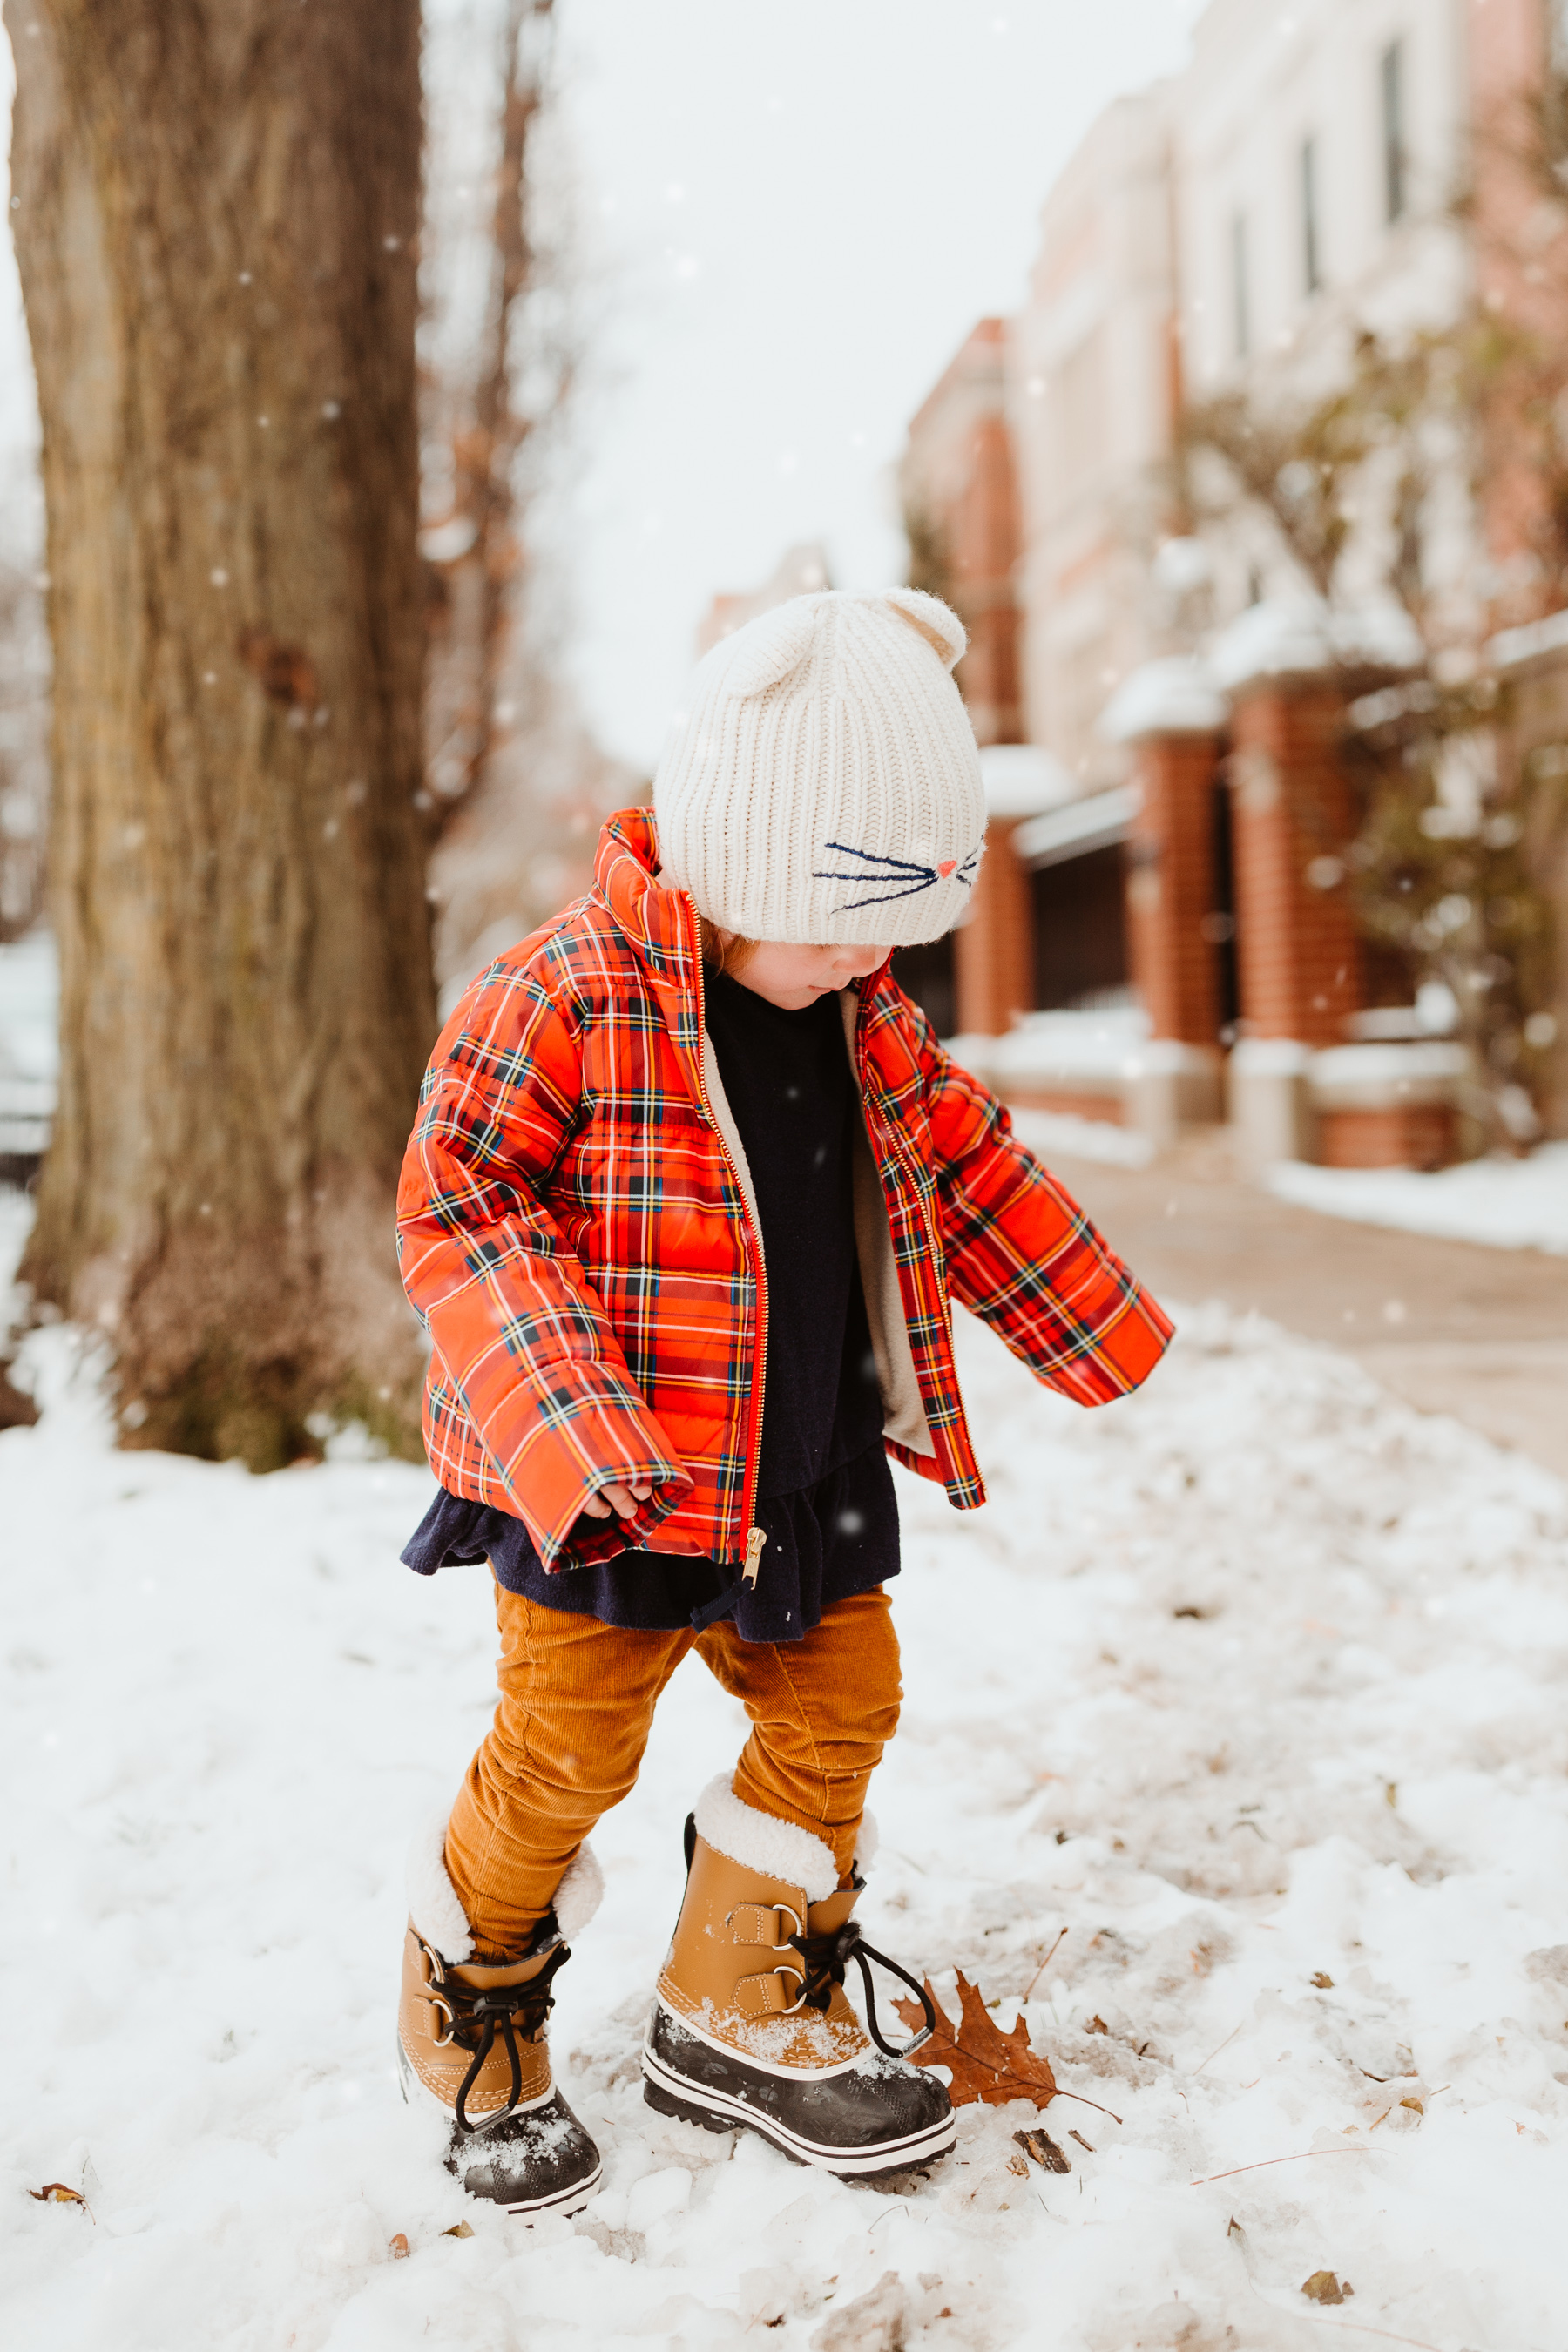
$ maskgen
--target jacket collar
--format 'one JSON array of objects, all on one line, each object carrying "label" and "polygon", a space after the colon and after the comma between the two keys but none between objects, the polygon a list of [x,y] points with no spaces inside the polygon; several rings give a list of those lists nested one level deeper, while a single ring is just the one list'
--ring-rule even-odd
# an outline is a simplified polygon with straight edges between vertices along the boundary
[{"label": "jacket collar", "polygon": [[596,854],[594,893],[605,907],[657,987],[673,992],[676,1002],[666,1009],[679,1043],[694,1047],[699,1031],[700,936],[696,908],[689,894],[660,883],[657,824],[650,808],[635,806],[614,813],[604,824]]},{"label": "jacket collar", "polygon": [[[676,992],[679,1002],[668,1011],[679,1042],[695,1048],[700,1029],[700,934],[696,907],[689,893],[660,883],[657,824],[650,808],[634,805],[609,816],[602,830],[595,860],[595,893],[605,907],[658,986]],[[856,987],[863,1003],[892,985],[889,958]]]}]

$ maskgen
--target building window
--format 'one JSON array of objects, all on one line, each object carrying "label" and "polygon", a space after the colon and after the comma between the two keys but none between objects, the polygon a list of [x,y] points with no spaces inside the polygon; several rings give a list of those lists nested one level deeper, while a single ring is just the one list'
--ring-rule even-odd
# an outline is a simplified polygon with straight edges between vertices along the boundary
[{"label": "building window", "polygon": [[1235,357],[1247,359],[1252,347],[1247,246],[1247,226],[1246,216],[1238,213],[1232,218],[1230,242],[1232,310]]},{"label": "building window", "polygon": [[1322,285],[1319,185],[1318,146],[1316,139],[1310,136],[1302,141],[1300,155],[1303,289],[1308,296],[1315,294]]},{"label": "building window", "polygon": [[1125,918],[1126,884],[1123,845],[1117,844],[1084,853],[1032,873],[1030,879],[1034,946],[1034,1003],[1038,1010],[1092,1009],[1127,1002],[1130,971]]},{"label": "building window", "polygon": [[1405,215],[1407,201],[1407,161],[1405,141],[1405,49],[1403,41],[1395,41],[1383,54],[1380,64],[1381,108],[1385,221],[1392,226]]}]

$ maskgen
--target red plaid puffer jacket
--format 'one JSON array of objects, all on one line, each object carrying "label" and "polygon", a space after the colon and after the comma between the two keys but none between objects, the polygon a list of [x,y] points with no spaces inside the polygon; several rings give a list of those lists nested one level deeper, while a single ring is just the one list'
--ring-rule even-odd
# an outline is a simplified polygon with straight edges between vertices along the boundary
[{"label": "red plaid puffer jacket", "polygon": [[[692,901],[659,884],[652,814],[631,808],[605,826],[593,891],[473,982],[441,1034],[427,1075],[399,1187],[399,1249],[405,1286],[433,1341],[424,1423],[431,1466],[447,1489],[520,1517],[548,1569],[560,1570],[639,1546],[738,1564],[746,1559],[760,1433],[766,1301],[760,1245],[704,1080],[702,967]],[[1001,1105],[948,1057],[886,967],[860,984],[852,1047],[879,1189],[868,1177],[904,1365],[918,1381],[917,1439],[889,1449],[968,1508],[985,1500],[957,1388],[949,1295],[984,1318],[1046,1384],[1088,1405],[1120,1398],[1145,1380],[1173,1328],[1048,1172],[1014,1138]],[[579,1520],[584,1502],[602,1484],[660,1481],[633,1519]]]}]

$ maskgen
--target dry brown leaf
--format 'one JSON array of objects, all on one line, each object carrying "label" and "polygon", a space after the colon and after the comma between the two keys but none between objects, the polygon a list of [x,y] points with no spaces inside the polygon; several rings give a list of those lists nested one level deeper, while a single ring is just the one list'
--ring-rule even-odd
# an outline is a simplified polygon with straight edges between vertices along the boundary
[{"label": "dry brown leaf", "polygon": [[464,2219],[443,2232],[443,2235],[462,2239],[471,2237],[474,2233],[471,2226]]},{"label": "dry brown leaf", "polygon": [[1064,2150],[1042,2129],[1016,2132],[1013,2137],[1019,2147],[1043,2168],[1057,2173],[1068,2173],[1071,2169],[1070,2161]]},{"label": "dry brown leaf", "polygon": [[410,2253],[409,2242],[405,2234],[401,2231],[394,2234],[389,2242],[389,2253],[391,2258],[395,2260],[408,2258]]},{"label": "dry brown leaf", "polygon": [[79,2192],[60,2182],[50,2182],[37,2189],[29,2190],[28,2194],[37,2201],[49,2201],[72,2204],[85,2207],[86,2200]]},{"label": "dry brown leaf", "polygon": [[[940,2064],[951,2069],[951,2095],[954,2105],[975,2103],[1000,2105],[1023,2096],[1042,2108],[1058,2093],[1049,2063],[1030,2046],[1027,2026],[1021,2015],[1011,2032],[1004,2034],[988,2013],[978,1988],[959,1972],[957,1978],[962,2016],[956,2029],[931,1992],[928,1979],[924,1988],[937,2021],[933,2033],[914,2055],[914,2063],[922,2066]],[[893,2003],[904,2023],[915,2032],[924,2024],[923,2012],[912,2000],[900,1998]]]},{"label": "dry brown leaf", "polygon": [[1354,2289],[1348,2281],[1342,2284],[1331,2271],[1322,2270],[1313,2273],[1304,2282],[1300,2290],[1304,2296],[1320,2304],[1332,2305],[1338,2305],[1353,2295]]},{"label": "dry brown leaf", "polygon": [[1105,2021],[1097,2014],[1090,2018],[1085,2029],[1086,2033],[1092,2035],[1109,2035],[1110,2030]]},{"label": "dry brown leaf", "polygon": [[1318,1989],[1332,1989],[1334,1981],[1331,1975],[1324,1971],[1320,1970],[1313,1973],[1310,1979],[1312,1986]]}]

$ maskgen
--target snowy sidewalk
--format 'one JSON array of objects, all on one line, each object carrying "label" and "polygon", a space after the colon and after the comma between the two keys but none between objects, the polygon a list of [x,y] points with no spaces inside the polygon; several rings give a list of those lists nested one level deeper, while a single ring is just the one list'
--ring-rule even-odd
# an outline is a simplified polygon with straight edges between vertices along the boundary
[{"label": "snowy sidewalk", "polygon": [[[1523,1248],[1498,1248],[1323,1215],[1237,1178],[1222,1135],[1194,1137],[1154,1167],[1138,1170],[1059,1156],[1052,1160],[1075,1194],[1158,1295],[1223,1301],[1237,1312],[1258,1311],[1299,1334],[1343,1347],[1380,1381],[1425,1411],[1446,1412],[1568,1477],[1568,1258]],[[1336,1179],[1345,1171],[1313,1170],[1306,1174]]]},{"label": "snowy sidewalk", "polygon": [[[1567,1496],[1543,1471],[1384,1396],[1343,1357],[1203,1310],[1146,1394],[1091,1415],[1044,1396],[984,1332],[960,1318],[965,1383],[994,1499],[971,1516],[900,1474],[909,1555],[895,1602],[907,1655],[905,1725],[873,1792],[884,1844],[863,1914],[872,1938],[932,1972],[951,2008],[953,1967],[979,1979],[1005,2025],[1033,1982],[1026,2019],[1066,2087],[1116,2113],[1059,2100],[1043,2119],[1073,2171],[1020,2170],[1012,2136],[1034,2112],[964,2110],[958,2154],[904,2196],[809,2176],[761,2146],[668,2125],[642,2105],[635,2060],[647,1998],[680,1891],[680,1822],[698,1788],[739,1744],[740,1711],[689,1662],[667,1696],[639,1788],[597,1833],[609,1896],[563,1979],[554,2040],[572,2096],[605,2149],[607,2189],[586,2216],[527,2231],[467,2203],[396,2092],[391,2049],[406,1827],[454,1788],[490,1706],[491,1613],[480,1572],[416,1580],[395,1559],[430,1488],[411,1467],[345,1460],[256,1481],[238,1469],[107,1450],[89,1402],[62,1396],[37,1427],[0,1436],[5,1624],[5,2226],[0,2334],[20,2352],[526,2352],[891,2340],[819,2332],[891,2271],[910,2345],[1083,2352],[1376,2344],[1517,2352],[1568,2335],[1568,2294],[1556,2232],[1568,2195]],[[24,2193],[84,2174],[92,2215]],[[1355,2290],[1331,2312],[1300,2293],[1323,2270]]]}]

